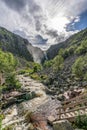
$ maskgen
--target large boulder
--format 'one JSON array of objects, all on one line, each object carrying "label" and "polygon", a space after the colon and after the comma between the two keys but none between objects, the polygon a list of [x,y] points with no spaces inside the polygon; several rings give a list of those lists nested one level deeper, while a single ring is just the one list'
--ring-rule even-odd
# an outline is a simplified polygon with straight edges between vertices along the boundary
[{"label": "large boulder", "polygon": [[73,129],[69,121],[65,120],[61,120],[63,121],[57,121],[53,123],[53,129],[56,130],[73,130]]},{"label": "large boulder", "polygon": [[47,120],[47,122],[51,125],[53,125],[54,120],[55,122],[55,117],[51,116],[49,116]]}]

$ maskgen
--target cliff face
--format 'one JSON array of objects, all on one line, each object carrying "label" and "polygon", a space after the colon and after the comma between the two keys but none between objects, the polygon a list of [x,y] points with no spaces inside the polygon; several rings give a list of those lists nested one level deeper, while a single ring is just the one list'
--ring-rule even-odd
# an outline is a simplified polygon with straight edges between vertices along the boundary
[{"label": "cliff face", "polygon": [[44,58],[44,52],[40,49],[36,47],[34,47],[28,42],[29,41],[9,31],[4,28],[0,27],[0,47],[3,51],[7,51],[12,53],[16,56],[23,58],[29,61],[31,61],[40,62],[38,63],[42,62],[42,61]]}]

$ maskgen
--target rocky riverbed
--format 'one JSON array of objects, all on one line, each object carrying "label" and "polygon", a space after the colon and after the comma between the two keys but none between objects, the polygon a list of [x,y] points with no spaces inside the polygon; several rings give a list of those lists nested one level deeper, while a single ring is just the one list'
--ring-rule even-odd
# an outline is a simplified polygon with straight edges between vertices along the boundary
[{"label": "rocky riverbed", "polygon": [[[19,104],[15,104],[8,108],[4,110],[3,111],[4,115],[5,113],[5,118],[2,122],[2,128],[4,128],[8,126],[12,127],[12,130],[28,130],[30,126],[34,127],[38,127],[42,128],[41,124],[42,125],[44,125],[43,130],[49,130],[53,129],[47,124],[47,121],[49,117],[53,117],[55,120],[57,117],[57,113],[56,108],[60,106],[61,105],[59,101],[57,99],[53,99],[51,96],[47,95],[45,91],[46,91],[46,85],[45,87],[42,83],[38,83],[40,82],[34,80],[29,77],[23,76],[24,75],[20,75],[16,78],[18,78],[22,86],[22,90],[23,89],[27,91],[36,92],[34,93],[38,96],[37,97],[27,101],[25,101]],[[27,112],[32,112],[33,114],[33,118],[35,119],[32,119],[32,120],[34,124],[36,118],[36,122],[37,120],[39,125],[34,125],[32,126],[30,122],[26,121],[25,118],[26,113],[29,113]],[[39,121],[38,119],[39,117]]]}]

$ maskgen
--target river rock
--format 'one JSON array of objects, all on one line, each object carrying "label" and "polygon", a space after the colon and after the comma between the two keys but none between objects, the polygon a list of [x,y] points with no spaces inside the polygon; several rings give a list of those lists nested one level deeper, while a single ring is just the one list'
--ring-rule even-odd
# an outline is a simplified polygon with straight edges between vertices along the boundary
[{"label": "river rock", "polygon": [[64,120],[60,121],[57,121],[53,123],[53,129],[56,130],[73,130],[73,129],[70,123],[68,122],[70,121]]}]

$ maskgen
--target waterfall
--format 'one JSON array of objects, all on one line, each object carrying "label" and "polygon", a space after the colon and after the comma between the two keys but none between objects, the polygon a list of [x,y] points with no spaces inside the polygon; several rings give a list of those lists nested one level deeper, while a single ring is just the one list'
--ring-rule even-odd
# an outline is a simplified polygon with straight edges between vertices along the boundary
[{"label": "waterfall", "polygon": [[47,53],[45,50],[44,53],[45,60],[48,60]]}]

